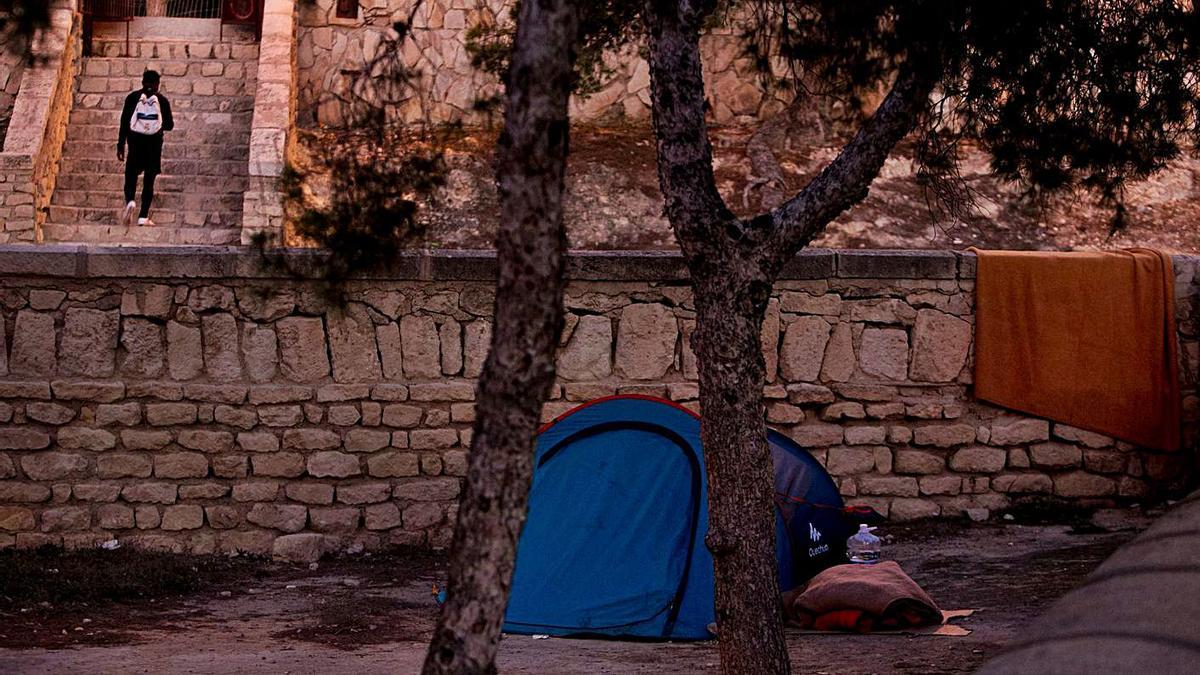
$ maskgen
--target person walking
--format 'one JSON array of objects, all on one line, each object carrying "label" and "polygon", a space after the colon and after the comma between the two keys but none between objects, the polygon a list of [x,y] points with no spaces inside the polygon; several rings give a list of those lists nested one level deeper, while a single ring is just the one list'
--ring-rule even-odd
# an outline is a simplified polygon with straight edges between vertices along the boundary
[{"label": "person walking", "polygon": [[[148,70],[143,73],[142,88],[129,94],[125,100],[121,118],[117,151],[118,160],[126,162],[124,188],[124,196],[126,203],[121,216],[121,225],[130,225],[137,205],[135,201],[138,176],[144,174],[142,200],[137,222],[138,226],[153,226],[154,222],[148,217],[154,194],[155,179],[161,171],[161,160],[164,132],[174,129],[173,119],[169,102],[159,91],[161,78],[157,71]],[[126,147],[128,143],[128,160],[126,161]]]}]

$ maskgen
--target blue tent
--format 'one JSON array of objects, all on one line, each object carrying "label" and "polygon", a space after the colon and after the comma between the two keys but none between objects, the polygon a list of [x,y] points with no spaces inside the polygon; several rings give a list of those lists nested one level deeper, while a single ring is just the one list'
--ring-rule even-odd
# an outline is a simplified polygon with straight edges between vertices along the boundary
[{"label": "blue tent", "polygon": [[[521,537],[504,630],[511,633],[614,636],[659,639],[705,639],[711,637],[706,627],[713,621],[713,561],[703,541],[707,530],[707,489],[698,415],[669,401],[645,396],[617,396],[586,403],[564,414],[542,430],[537,443],[528,517]],[[778,556],[781,589],[791,588],[828,566],[843,561],[848,528],[842,517],[842,500],[832,480],[816,460],[784,435],[768,432],[776,475]]]}]

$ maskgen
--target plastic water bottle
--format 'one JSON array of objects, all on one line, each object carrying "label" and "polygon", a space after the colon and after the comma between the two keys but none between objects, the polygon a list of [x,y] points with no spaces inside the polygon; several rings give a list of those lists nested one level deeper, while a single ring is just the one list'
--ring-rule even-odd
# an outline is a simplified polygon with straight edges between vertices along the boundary
[{"label": "plastic water bottle", "polygon": [[860,524],[858,532],[847,540],[847,555],[851,563],[862,564],[874,564],[880,559],[881,545],[880,538],[870,533],[877,528],[869,527],[865,524]]}]

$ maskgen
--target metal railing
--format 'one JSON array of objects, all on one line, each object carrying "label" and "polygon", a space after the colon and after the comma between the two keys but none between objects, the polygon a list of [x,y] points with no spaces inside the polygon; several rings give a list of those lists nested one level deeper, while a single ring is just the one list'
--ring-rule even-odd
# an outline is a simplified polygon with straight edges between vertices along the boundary
[{"label": "metal railing", "polygon": [[97,20],[120,20],[138,17],[218,18],[222,16],[223,0],[83,0],[83,11],[90,14]]},{"label": "metal railing", "polygon": [[83,30],[83,46],[85,55],[91,55],[92,39],[92,26],[94,22],[125,22],[127,50],[130,37],[128,23],[138,17],[160,17],[209,19],[220,18],[222,26],[222,36],[225,24],[251,25],[261,32],[263,0],[79,0],[79,6],[84,19]]}]

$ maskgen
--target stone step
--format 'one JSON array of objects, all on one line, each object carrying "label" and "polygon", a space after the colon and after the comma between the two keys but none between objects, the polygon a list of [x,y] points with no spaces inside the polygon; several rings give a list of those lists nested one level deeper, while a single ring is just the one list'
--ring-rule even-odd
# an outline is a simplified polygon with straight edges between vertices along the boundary
[{"label": "stone step", "polygon": [[[176,98],[183,99],[190,96],[201,97],[212,97],[253,96],[255,91],[255,81],[242,77],[236,78],[216,77],[195,77],[188,76],[179,78],[163,78],[161,92],[174,104]],[[77,94],[106,93],[117,93],[125,95],[141,87],[141,75],[135,76],[108,77],[86,76],[79,78],[76,89]]]},{"label": "stone step", "polygon": [[[207,227],[205,226],[231,228],[240,227],[241,211],[180,211],[152,208],[151,218],[160,226]],[[57,206],[52,203],[48,208],[47,222],[66,225],[97,225],[114,226],[119,225],[120,206],[108,207],[85,207]]]},{"label": "stone step", "polygon": [[86,224],[60,224],[49,222],[43,225],[43,233],[46,241],[69,243],[100,243],[112,245],[234,245],[240,242],[241,228],[211,227],[187,227],[165,226],[153,213],[152,218],[158,223],[158,227],[150,227]]},{"label": "stone step", "polygon": [[[167,145],[180,144],[192,145],[209,144],[231,144],[248,146],[250,139],[250,131],[248,126],[220,125],[206,125],[202,123],[181,123],[177,118],[174,130],[165,134]],[[114,150],[119,133],[117,126],[87,125],[77,125],[73,124],[68,127],[68,141],[104,142],[110,144]]]},{"label": "stone step", "polygon": [[[184,126],[199,126],[244,129],[248,135],[253,116],[252,112],[211,112],[192,110],[175,110],[174,105],[172,111],[177,129]],[[78,108],[72,111],[69,124],[71,128],[89,126],[117,130],[120,116],[117,110],[105,110],[89,108]]]},{"label": "stone step", "polygon": [[[248,176],[248,160],[204,160],[182,159],[163,159],[162,164],[163,173],[175,175],[218,176]],[[106,174],[123,175],[124,163],[115,158],[115,141],[110,147],[108,153],[102,158],[92,158],[64,156],[60,174]]]},{"label": "stone step", "polygon": [[[151,208],[173,211],[234,211],[241,208],[243,200],[243,193],[224,192],[224,193],[160,191],[156,183],[155,197]],[[111,209],[119,208],[125,204],[123,190],[65,190],[56,188],[52,201],[53,206]],[[141,180],[139,183],[139,191],[136,200],[140,203]]]},{"label": "stone step", "polygon": [[[162,160],[186,160],[249,161],[249,144],[244,145],[215,143],[173,142],[169,132],[167,136],[168,140],[164,143]],[[114,136],[111,140],[72,140],[69,136],[63,150],[65,156],[71,158],[89,158],[102,159],[110,157],[115,159],[116,140]]]},{"label": "stone step", "polygon": [[124,39],[106,39],[94,39],[91,58],[175,60],[218,60],[247,62],[257,61],[259,54],[259,44],[252,42],[232,42],[201,41],[190,42],[181,40],[159,41],[143,41],[132,37],[127,47]]},{"label": "stone step", "polygon": [[[253,95],[237,96],[200,96],[188,95],[176,96],[167,94],[171,104],[173,114],[177,111],[224,112],[252,112],[254,107],[254,99]],[[124,92],[100,93],[76,93],[74,99],[74,109],[122,110],[124,98],[132,89]]]},{"label": "stone step", "polygon": [[[182,122],[176,118],[174,129],[164,132],[165,148],[180,144],[194,146],[205,145],[236,146],[245,147],[249,145],[251,130],[249,124],[206,124],[202,122]],[[115,145],[120,129],[114,123],[105,125],[68,124],[67,142],[103,142]],[[113,118],[119,117],[118,112],[107,113]]]},{"label": "stone step", "polygon": [[[206,194],[243,194],[248,187],[249,180],[248,176],[209,176],[160,174],[155,183],[156,194],[164,194],[174,192],[194,192]],[[122,191],[125,178],[120,174],[93,174],[75,173],[73,174],[60,174],[56,181],[56,191],[82,190]]]},{"label": "stone step", "polygon": [[84,60],[80,77],[131,77],[140,79],[145,70],[152,69],[160,73],[166,82],[171,82],[178,78],[223,78],[236,79],[245,78],[254,79],[257,74],[257,60],[243,61],[195,60],[123,59],[96,57],[89,57]]},{"label": "stone step", "polygon": [[[257,78],[259,47],[252,30],[221,26],[218,20],[139,18],[129,24],[97,23],[92,56],[85,58],[75,84],[75,93],[60,170],[44,230],[47,241],[123,244],[227,244],[239,242],[243,195],[248,186],[249,143]],[[114,156],[120,111],[129,92],[139,89],[143,71],[151,68],[163,74],[162,90],[171,102],[177,128],[167,135],[152,215],[159,228],[121,227],[118,222],[123,203],[124,164]]]}]

